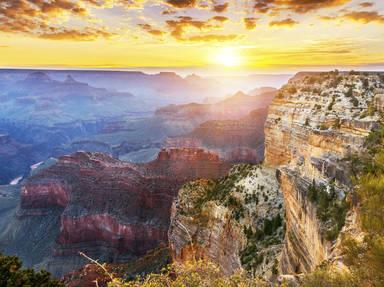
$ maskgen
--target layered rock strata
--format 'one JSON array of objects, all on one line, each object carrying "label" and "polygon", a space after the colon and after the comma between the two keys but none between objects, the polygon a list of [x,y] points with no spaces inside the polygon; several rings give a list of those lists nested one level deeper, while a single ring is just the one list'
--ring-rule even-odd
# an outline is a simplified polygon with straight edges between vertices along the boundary
[{"label": "layered rock strata", "polygon": [[[102,153],[79,152],[69,156],[63,156],[54,164],[40,170],[30,177],[22,188],[20,207],[7,230],[0,239],[1,244],[7,237],[6,251],[18,250],[19,256],[26,259],[27,264],[36,266],[40,264],[56,275],[60,275],[82,265],[84,261],[77,255],[79,251],[108,262],[126,262],[141,256],[150,250],[167,243],[167,234],[172,202],[182,184],[188,181],[201,178],[217,178],[224,175],[229,169],[229,165],[220,161],[217,155],[198,149],[173,149],[171,150],[162,150],[155,161],[145,164],[132,164],[120,161]],[[33,233],[47,246],[38,251],[23,249],[26,243],[22,240],[25,236],[23,226],[33,221],[36,229]],[[46,232],[47,237],[46,242],[42,233]],[[51,217],[51,226],[46,222]]]},{"label": "layered rock strata", "polygon": [[331,217],[319,219],[319,211],[315,198],[309,196],[311,188],[320,187],[326,191],[328,195],[335,190],[338,200],[342,200],[351,189],[350,173],[345,159],[360,151],[367,135],[377,126],[381,106],[378,96],[380,89],[383,85],[383,75],[376,73],[332,73],[300,73],[290,80],[288,84],[282,88],[269,107],[269,112],[265,128],[266,141],[265,158],[266,165],[278,168],[278,177],[284,197],[286,208],[286,232],[284,252],[280,264],[283,273],[298,273],[311,271],[325,260],[331,260],[334,252],[335,236],[331,240],[324,235],[336,230]]},{"label": "layered rock strata", "polygon": [[283,229],[283,200],[278,188],[278,184],[274,176],[274,171],[256,166],[244,165],[234,166],[228,176],[217,181],[209,181],[205,180],[189,183],[180,190],[178,199],[174,203],[172,208],[171,221],[169,232],[169,239],[172,256],[175,261],[183,262],[199,258],[209,259],[219,265],[224,273],[230,274],[241,268],[245,268],[251,271],[256,275],[270,276],[275,263],[274,258],[278,257],[282,249]]}]

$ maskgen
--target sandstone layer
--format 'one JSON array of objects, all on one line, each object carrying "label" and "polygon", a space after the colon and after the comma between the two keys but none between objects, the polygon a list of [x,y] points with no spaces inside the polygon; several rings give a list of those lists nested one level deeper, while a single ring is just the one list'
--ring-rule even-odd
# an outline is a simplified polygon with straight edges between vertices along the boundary
[{"label": "sandstone layer", "polygon": [[319,211],[314,201],[309,199],[309,190],[312,185],[322,187],[329,195],[332,189],[336,191],[338,200],[343,200],[351,188],[350,174],[345,159],[360,151],[369,132],[377,126],[380,105],[376,107],[374,102],[383,84],[378,73],[352,74],[332,72],[330,73],[300,73],[281,89],[270,106],[265,129],[266,140],[265,159],[266,165],[279,168],[278,177],[284,197],[286,208],[286,232],[284,252],[280,264],[283,273],[298,273],[311,271],[325,260],[330,260],[333,256],[335,240],[329,240],[323,235],[332,230],[332,219],[326,220],[320,220],[318,215]]},{"label": "sandstone layer", "polygon": [[[108,262],[126,262],[144,255],[148,251],[167,243],[167,234],[169,223],[171,204],[179,189],[185,182],[201,178],[217,178],[227,173],[229,165],[220,161],[217,155],[198,149],[173,149],[171,150],[162,150],[155,161],[145,164],[132,164],[120,161],[102,153],[79,152],[69,156],[63,156],[55,163],[45,168],[41,168],[30,177],[22,188],[20,206],[13,218],[0,238],[0,242],[7,252],[15,252],[30,265],[44,267],[58,276],[84,264],[84,260],[77,253],[81,251],[95,258]],[[32,242],[25,242],[27,226],[33,223],[35,230],[30,233]],[[39,241],[37,250],[28,247],[35,240]]]}]

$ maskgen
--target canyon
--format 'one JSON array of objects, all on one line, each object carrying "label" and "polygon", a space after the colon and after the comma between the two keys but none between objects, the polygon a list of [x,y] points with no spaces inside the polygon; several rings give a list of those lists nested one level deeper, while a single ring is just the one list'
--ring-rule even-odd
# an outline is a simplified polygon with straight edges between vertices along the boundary
[{"label": "canyon", "polygon": [[[354,200],[353,185],[351,178],[350,159],[362,151],[367,137],[372,131],[378,128],[384,105],[384,78],[382,73],[332,72],[299,72],[279,90],[263,89],[253,91],[254,96],[238,93],[212,104],[192,103],[166,106],[157,109],[152,117],[131,122],[115,120],[98,122],[97,131],[103,131],[93,138],[85,134],[86,141],[79,140],[55,147],[58,156],[34,165],[28,176],[13,186],[0,186],[0,228],[0,249],[10,254],[18,254],[28,266],[47,269],[58,277],[67,273],[66,282],[71,286],[88,271],[93,274],[94,265],[84,266],[88,262],[77,253],[81,251],[104,262],[122,266],[143,260],[141,274],[151,269],[151,260],[158,267],[169,262],[185,262],[197,259],[212,260],[227,275],[243,269],[269,280],[279,280],[277,275],[298,276],[311,272],[324,263],[334,264],[339,268],[344,268],[343,258],[340,254],[340,237],[346,234],[360,234]],[[0,153],[12,155],[24,147],[17,135],[3,133],[0,137]],[[119,155],[126,155],[132,152],[143,152],[142,158],[155,157],[151,162],[135,163],[119,160]],[[118,138],[118,133],[136,131],[135,138],[141,132],[152,137],[135,142]],[[100,134],[112,140],[110,146],[99,142]],[[94,145],[99,152],[76,151]],[[65,81],[73,84],[73,78]]]},{"label": "canyon", "polygon": [[86,260],[78,255],[79,251],[111,263],[126,262],[144,255],[149,251],[167,243],[167,236],[172,202],[182,184],[193,179],[204,178],[217,178],[226,174],[230,165],[220,161],[217,155],[198,149],[173,149],[160,151],[156,160],[145,164],[132,164],[120,161],[102,153],[78,152],[69,156],[63,156],[56,160],[51,160],[49,164],[38,168],[21,187],[19,207],[1,219],[3,228],[0,237],[1,249],[8,253],[17,253],[27,265],[43,267],[58,277],[85,264]]}]

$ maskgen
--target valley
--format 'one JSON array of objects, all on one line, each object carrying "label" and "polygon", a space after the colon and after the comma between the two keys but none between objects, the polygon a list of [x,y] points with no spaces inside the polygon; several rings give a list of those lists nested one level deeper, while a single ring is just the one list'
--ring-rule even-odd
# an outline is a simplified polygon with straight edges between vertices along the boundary
[{"label": "valley", "polygon": [[[314,272],[326,265],[338,272],[350,268],[344,257],[344,238],[358,239],[363,237],[352,161],[365,152],[367,138],[381,127],[384,93],[384,74],[373,72],[332,72],[299,72],[279,89],[263,88],[227,95],[214,103],[169,101],[168,97],[160,101],[165,105],[149,105],[133,93],[112,91],[80,83],[70,75],[63,81],[55,80],[42,72],[33,72],[20,82],[17,90],[1,94],[7,106],[0,121],[1,186],[0,191],[0,251],[19,256],[28,267],[47,270],[70,286],[91,284],[87,278],[105,277],[78,252],[107,263],[113,272],[127,278],[158,271],[168,263],[186,265],[197,260],[213,262],[224,275],[231,276],[241,269],[268,282],[283,282],[299,286]],[[56,111],[50,114],[40,113],[37,102],[46,101],[49,93],[52,102],[58,101]],[[90,113],[83,114],[74,104],[79,98],[71,92],[72,85],[81,87],[81,97]],[[175,75],[159,74],[166,80],[176,81]],[[25,97],[26,88],[31,82],[34,87],[27,90],[34,96]],[[207,79],[193,77],[186,79],[207,83]],[[93,73],[80,76],[74,73],[78,78],[97,77]],[[109,110],[108,104],[117,105],[122,108]],[[136,113],[123,107],[134,107]],[[178,85],[184,85],[183,80],[177,79]]]}]

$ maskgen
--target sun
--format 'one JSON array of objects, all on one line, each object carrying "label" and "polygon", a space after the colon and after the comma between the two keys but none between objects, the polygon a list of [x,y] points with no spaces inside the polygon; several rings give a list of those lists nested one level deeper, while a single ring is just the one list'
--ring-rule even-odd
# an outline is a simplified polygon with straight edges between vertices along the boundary
[{"label": "sun", "polygon": [[228,67],[233,67],[241,65],[242,60],[238,50],[233,48],[220,48],[222,49],[218,50],[214,60],[216,64],[221,65]]}]

